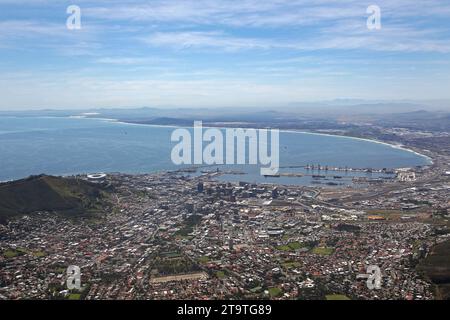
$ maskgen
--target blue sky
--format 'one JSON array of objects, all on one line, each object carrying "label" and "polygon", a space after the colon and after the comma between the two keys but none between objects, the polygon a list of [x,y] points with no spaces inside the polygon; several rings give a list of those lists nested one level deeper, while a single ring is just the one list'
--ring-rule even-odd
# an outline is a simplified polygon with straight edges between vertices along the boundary
[{"label": "blue sky", "polygon": [[[320,101],[346,98],[376,100],[415,100],[450,99],[450,0],[316,0],[172,0],[158,1],[12,0],[0,0],[0,109],[9,110],[50,108],[133,107],[147,106],[156,107],[281,107],[303,101]],[[368,30],[366,23],[368,16],[366,10],[369,5],[377,5],[381,8],[382,30]],[[67,30],[68,5],[78,5],[81,9],[81,30]]]}]

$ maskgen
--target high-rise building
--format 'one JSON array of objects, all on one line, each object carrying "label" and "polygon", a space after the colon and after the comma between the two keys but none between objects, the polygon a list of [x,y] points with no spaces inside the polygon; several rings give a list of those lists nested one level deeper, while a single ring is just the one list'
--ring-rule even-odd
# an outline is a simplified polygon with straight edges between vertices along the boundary
[{"label": "high-rise building", "polygon": [[272,191],[272,197],[273,199],[277,199],[278,197],[278,188],[275,187]]}]

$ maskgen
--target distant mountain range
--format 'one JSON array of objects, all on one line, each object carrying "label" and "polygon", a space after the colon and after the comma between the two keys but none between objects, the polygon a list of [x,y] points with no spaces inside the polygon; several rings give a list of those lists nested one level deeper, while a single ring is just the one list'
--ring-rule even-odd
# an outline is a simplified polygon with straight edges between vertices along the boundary
[{"label": "distant mountain range", "polygon": [[194,121],[201,120],[207,124],[220,124],[235,123],[249,126],[305,129],[323,129],[338,130],[347,128],[359,123],[371,124],[392,127],[402,127],[414,129],[450,131],[450,102],[441,101],[437,103],[401,102],[369,102],[362,100],[350,100],[346,99],[327,102],[301,103],[294,104],[280,108],[223,108],[199,109],[193,108],[163,109],[146,107],[130,109],[116,109],[110,108],[78,110],[50,110],[28,111],[0,111],[0,116],[17,116],[32,117],[36,116],[73,117],[102,118],[119,120],[124,122],[157,125],[192,126]]},{"label": "distant mountain range", "polygon": [[100,115],[104,117],[118,119],[126,118],[133,119],[145,117],[171,117],[184,118],[187,116],[195,116],[199,115],[208,116],[240,115],[249,114],[253,114],[259,112],[272,112],[290,114],[303,115],[344,114],[342,113],[364,114],[403,113],[421,110],[450,112],[450,101],[445,100],[423,101],[411,101],[407,100],[395,101],[351,99],[339,99],[335,100],[316,102],[296,102],[285,105],[275,106],[270,108],[266,107],[247,107],[199,108],[195,107],[187,108],[163,107],[150,107],[146,106],[142,107],[118,108],[92,108],[88,107],[76,109],[56,109],[22,110],[12,110],[0,111],[0,115],[45,116],[70,116],[86,114],[89,116]]}]

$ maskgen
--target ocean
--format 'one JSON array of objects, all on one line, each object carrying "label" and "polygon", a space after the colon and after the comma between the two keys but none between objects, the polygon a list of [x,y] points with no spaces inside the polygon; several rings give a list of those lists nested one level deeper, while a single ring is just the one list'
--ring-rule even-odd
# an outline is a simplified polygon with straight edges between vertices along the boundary
[{"label": "ocean", "polygon": [[[159,126],[136,125],[101,119],[50,117],[0,117],[0,181],[13,180],[42,173],[54,175],[67,175],[102,172],[107,173],[117,172],[135,174],[181,169],[171,162],[171,151],[175,143],[170,140],[174,128]],[[246,174],[224,174],[217,179],[224,181],[240,181],[307,185],[322,183],[313,180],[312,175],[325,174],[301,168],[284,168],[291,166],[300,166],[311,164],[333,167],[374,168],[378,169],[420,166],[429,164],[431,160],[418,154],[384,144],[358,139],[325,135],[291,132],[280,132],[280,163],[282,173],[302,173],[305,177],[265,177],[260,175],[260,165],[252,165],[220,166],[221,170],[230,170]],[[385,175],[378,174],[330,172],[326,175],[342,175],[340,183],[347,184],[346,179],[356,176],[375,178]]]}]

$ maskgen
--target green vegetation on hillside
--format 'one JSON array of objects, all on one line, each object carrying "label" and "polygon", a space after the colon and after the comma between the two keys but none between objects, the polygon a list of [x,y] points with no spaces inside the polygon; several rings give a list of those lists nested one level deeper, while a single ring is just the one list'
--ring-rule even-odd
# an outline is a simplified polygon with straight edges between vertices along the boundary
[{"label": "green vegetation on hillside", "polygon": [[307,248],[309,247],[305,244],[298,242],[291,242],[286,245],[282,245],[277,247],[277,250],[284,251],[294,251],[303,248]]},{"label": "green vegetation on hillside", "polygon": [[273,287],[268,289],[270,297],[273,298],[280,297],[282,294],[283,293],[281,289],[277,287]]},{"label": "green vegetation on hillside", "polygon": [[199,263],[204,264],[208,263],[210,261],[209,257],[205,256],[202,256],[198,259]]},{"label": "green vegetation on hillside", "polygon": [[80,300],[81,298],[81,294],[76,293],[72,293],[71,295],[70,293],[67,299],[70,300]]},{"label": "green vegetation on hillside", "polygon": [[420,271],[436,285],[436,298],[446,300],[450,299],[450,241],[447,241],[434,247],[432,251],[417,267],[418,271]]},{"label": "green vegetation on hillside", "polygon": [[334,252],[334,248],[330,247],[317,247],[312,250],[313,255],[314,254],[321,255],[330,255]]},{"label": "green vegetation on hillside", "polygon": [[77,216],[85,214],[90,214],[102,211],[102,204],[106,197],[106,193],[98,186],[83,180],[72,178],[65,178],[41,175],[42,176],[33,176],[26,179],[10,182],[0,184],[0,223],[4,223],[7,219],[18,215],[35,213],[36,212],[55,212],[70,216]]},{"label": "green vegetation on hillside", "polygon": [[192,215],[188,217],[180,224],[180,230],[176,232],[176,236],[186,237],[193,232],[195,226],[199,224],[203,218],[199,215]]},{"label": "green vegetation on hillside", "polygon": [[331,295],[326,295],[326,300],[351,300],[351,299],[344,295],[338,294],[333,294]]},{"label": "green vegetation on hillside", "polygon": [[22,253],[16,250],[11,249],[7,249],[9,250],[6,250],[2,253],[3,257],[8,258],[13,258],[18,256],[22,254]]}]

